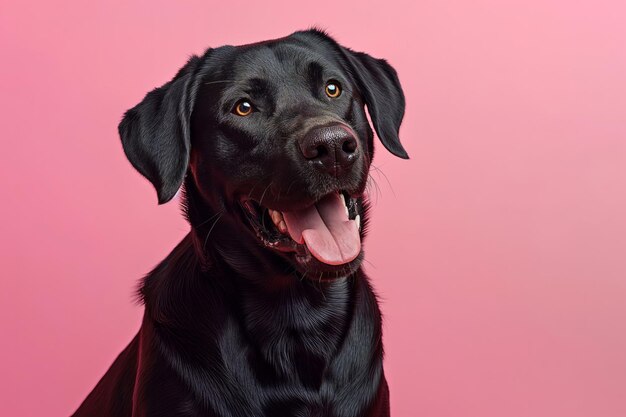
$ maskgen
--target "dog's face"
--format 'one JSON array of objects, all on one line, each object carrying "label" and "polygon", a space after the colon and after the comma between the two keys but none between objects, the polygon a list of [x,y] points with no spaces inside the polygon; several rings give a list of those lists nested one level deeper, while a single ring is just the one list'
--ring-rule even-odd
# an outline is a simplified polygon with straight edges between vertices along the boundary
[{"label": "dog's face", "polygon": [[399,157],[407,157],[397,135],[404,111],[404,98],[395,71],[384,61],[343,48],[320,31],[297,32],[286,38],[238,47],[225,47],[209,50],[201,58],[193,57],[170,83],[148,94],[139,105],[128,111],[119,128],[126,153],[133,165],[155,185],[161,204],[172,198],[188,173],[204,203],[222,216],[227,215],[240,233],[248,235],[269,251],[279,255],[301,272],[316,278],[350,274],[359,266],[361,259],[361,227],[365,220],[363,195],[373,154],[373,134],[364,111],[367,104],[375,128],[385,147]]}]

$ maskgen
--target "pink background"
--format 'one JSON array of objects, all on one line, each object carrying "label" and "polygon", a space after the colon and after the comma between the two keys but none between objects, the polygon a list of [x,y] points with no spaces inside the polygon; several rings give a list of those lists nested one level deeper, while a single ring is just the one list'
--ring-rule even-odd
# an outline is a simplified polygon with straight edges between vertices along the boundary
[{"label": "pink background", "polygon": [[324,27],[342,43],[387,59],[398,69],[409,102],[401,136],[412,158],[409,162],[395,159],[378,147],[372,231],[366,244],[368,270],[381,296],[385,317],[386,367],[392,391],[393,416],[617,417],[626,415],[626,28],[626,7],[624,1],[513,1],[309,2],[296,5],[292,2],[108,1],[75,1],[61,2],[3,2],[0,12],[1,72],[0,108],[2,147],[0,154],[1,183],[0,416],[64,416],[75,409],[138,329],[143,310],[131,301],[137,280],[167,254],[188,230],[175,203],[158,208],[154,192],[125,159],[115,129],[123,111],[137,103],[148,90],[169,80],[190,54],[227,43],[238,44],[281,36],[313,24]]}]

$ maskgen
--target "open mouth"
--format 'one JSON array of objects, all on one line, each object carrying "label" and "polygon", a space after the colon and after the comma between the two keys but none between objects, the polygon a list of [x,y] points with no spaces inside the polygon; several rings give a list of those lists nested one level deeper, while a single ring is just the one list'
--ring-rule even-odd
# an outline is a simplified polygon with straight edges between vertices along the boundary
[{"label": "open mouth", "polygon": [[362,207],[360,198],[351,197],[347,192],[338,191],[327,195],[315,203],[303,209],[282,212],[262,206],[254,200],[248,199],[242,201],[243,211],[261,243],[267,247],[288,254],[292,254],[305,271],[314,270],[321,273],[354,270],[351,266],[357,262],[361,249],[360,227]]}]

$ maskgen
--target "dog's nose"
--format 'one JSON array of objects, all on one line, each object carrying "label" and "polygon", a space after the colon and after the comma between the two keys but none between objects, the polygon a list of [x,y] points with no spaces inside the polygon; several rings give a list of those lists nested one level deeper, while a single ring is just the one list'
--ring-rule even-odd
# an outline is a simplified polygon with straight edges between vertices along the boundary
[{"label": "dog's nose", "polygon": [[319,168],[332,175],[337,177],[348,171],[351,166],[358,157],[358,144],[356,138],[349,128],[341,125],[332,125],[330,126],[315,127],[309,130],[299,142],[300,149],[305,159],[312,162]]}]

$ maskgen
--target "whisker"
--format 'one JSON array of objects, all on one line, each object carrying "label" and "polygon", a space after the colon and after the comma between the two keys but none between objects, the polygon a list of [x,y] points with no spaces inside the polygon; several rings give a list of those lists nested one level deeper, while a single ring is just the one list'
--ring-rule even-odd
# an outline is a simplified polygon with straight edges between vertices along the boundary
[{"label": "whisker", "polygon": [[286,194],[289,194],[289,192],[292,186],[295,184],[296,180],[293,180],[290,184],[287,189]]},{"label": "whisker", "polygon": [[262,206],[262,204],[264,197],[266,193],[270,187],[272,185],[273,181],[270,181],[270,182],[266,188],[265,189],[261,196],[259,204],[260,205]]},{"label": "whisker", "polygon": [[219,220],[220,220],[224,212],[225,211],[221,211],[219,214],[219,215],[212,225],[208,232],[203,245],[203,253],[206,249],[206,245],[208,241],[209,236]]},{"label": "whisker", "polygon": [[374,189],[376,192],[375,198],[377,199],[372,203],[375,205],[378,203],[378,200],[381,192],[377,182],[375,178],[370,174],[368,174],[367,188],[370,190]]},{"label": "whisker", "polygon": [[395,198],[396,196],[396,194],[394,189],[391,183],[386,175],[381,168],[377,167],[372,164],[371,166],[379,175],[382,174],[389,186],[394,196]]},{"label": "whisker", "polygon": [[322,280],[323,272],[320,272],[320,274],[318,282],[319,287],[317,288],[320,293],[325,301],[326,301],[326,297],[324,292],[322,284]]},{"label": "whisker", "polygon": [[253,193],[255,188],[263,181],[266,179],[264,178],[259,178],[251,189],[248,193],[248,198],[250,199],[252,197],[252,193]]},{"label": "whisker", "polygon": [[377,268],[372,262],[367,259],[364,258],[363,261],[368,262],[374,269],[378,269]]},{"label": "whisker", "polygon": [[234,82],[238,82],[235,80],[218,80],[214,81],[211,81],[203,83],[205,85],[221,83]]},{"label": "whisker", "polygon": [[210,220],[214,219],[214,218],[224,212],[218,212],[196,226],[198,228],[209,222]]}]

